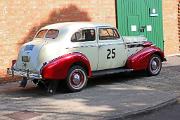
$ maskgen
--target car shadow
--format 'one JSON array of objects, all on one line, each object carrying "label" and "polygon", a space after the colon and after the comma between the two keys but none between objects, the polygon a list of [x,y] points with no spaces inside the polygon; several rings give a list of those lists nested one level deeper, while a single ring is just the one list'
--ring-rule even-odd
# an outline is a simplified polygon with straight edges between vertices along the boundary
[{"label": "car shadow", "polygon": [[143,71],[137,71],[135,72],[128,72],[116,74],[102,76],[91,78],[89,79],[88,83],[87,88],[95,87],[97,85],[104,85],[118,83],[122,83],[136,79],[141,79],[145,77],[148,77],[147,73]]},{"label": "car shadow", "polygon": [[[128,81],[130,81],[134,79],[140,79],[144,77],[147,77],[147,73],[146,75],[143,71],[138,71],[140,72],[132,72],[116,74],[102,76],[90,78],[88,81],[87,85],[85,89],[90,89],[98,86],[99,85],[109,85],[117,83],[124,83]],[[50,95],[46,93],[46,89],[44,88],[39,88],[30,81],[29,81],[26,87],[25,88],[17,87],[19,86],[19,82],[14,82],[10,84],[12,84],[9,89],[3,88],[0,89],[0,93],[11,95],[20,96],[26,96],[37,97],[41,97],[50,96]],[[56,94],[69,94],[65,86],[65,82],[60,80],[58,90],[57,89]],[[8,83],[7,84],[8,86]]]}]

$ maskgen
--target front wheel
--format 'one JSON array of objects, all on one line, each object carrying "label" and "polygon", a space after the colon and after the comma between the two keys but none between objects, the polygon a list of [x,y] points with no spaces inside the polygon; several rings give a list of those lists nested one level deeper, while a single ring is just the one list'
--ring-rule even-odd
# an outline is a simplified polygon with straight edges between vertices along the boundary
[{"label": "front wheel", "polygon": [[84,68],[80,66],[76,65],[72,67],[71,67],[68,73],[68,75],[66,79],[66,83],[67,87],[70,92],[76,92],[80,91],[86,86],[88,78],[87,80],[87,74]]},{"label": "front wheel", "polygon": [[156,55],[152,55],[150,59],[149,64],[147,70],[148,74],[152,76],[158,75],[160,73],[162,66],[162,62],[160,56]]}]

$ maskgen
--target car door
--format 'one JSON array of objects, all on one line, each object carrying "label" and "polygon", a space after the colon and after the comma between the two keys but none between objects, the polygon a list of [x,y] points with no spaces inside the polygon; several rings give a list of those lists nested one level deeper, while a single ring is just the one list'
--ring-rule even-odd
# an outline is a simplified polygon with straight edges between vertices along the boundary
[{"label": "car door", "polygon": [[90,63],[92,71],[96,71],[97,70],[98,58],[98,46],[97,41],[96,28],[84,28],[74,33],[71,38],[71,42],[73,43],[73,47],[70,49],[69,50],[69,51],[74,52],[78,52],[84,54],[88,59]]},{"label": "car door", "polygon": [[126,47],[123,40],[120,36],[115,28],[107,28],[103,27],[98,29],[98,55],[99,57],[98,62],[98,70],[103,70],[108,69],[117,68],[125,66],[127,58],[127,54]]}]

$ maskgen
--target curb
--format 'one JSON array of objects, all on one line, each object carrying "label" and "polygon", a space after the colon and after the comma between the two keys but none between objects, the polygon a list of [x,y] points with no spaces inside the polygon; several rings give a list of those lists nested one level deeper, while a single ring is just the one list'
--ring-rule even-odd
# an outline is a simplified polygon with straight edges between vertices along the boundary
[{"label": "curb", "polygon": [[104,119],[109,120],[123,120],[131,117],[136,116],[143,114],[145,114],[155,111],[153,110],[158,110],[169,105],[171,105],[177,103],[178,100],[176,99],[179,97],[174,97],[176,98],[173,98],[167,101],[161,103],[154,106],[153,106],[143,109],[131,112],[126,113],[122,115],[122,114],[117,115],[112,117],[113,116],[111,116],[107,118]]}]

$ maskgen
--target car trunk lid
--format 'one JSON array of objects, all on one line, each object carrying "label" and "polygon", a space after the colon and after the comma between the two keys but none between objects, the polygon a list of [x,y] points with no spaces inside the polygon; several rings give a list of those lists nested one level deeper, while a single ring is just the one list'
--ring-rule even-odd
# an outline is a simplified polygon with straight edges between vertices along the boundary
[{"label": "car trunk lid", "polygon": [[42,39],[38,38],[37,38],[31,42],[28,43],[24,45],[23,46],[20,51],[19,54],[16,65],[15,64],[15,69],[24,70],[28,70],[32,72],[38,72],[40,71],[36,69],[39,68],[36,66],[39,66],[39,61],[38,63],[39,59],[38,61],[39,57],[38,58],[40,51],[42,48],[47,42]]}]

